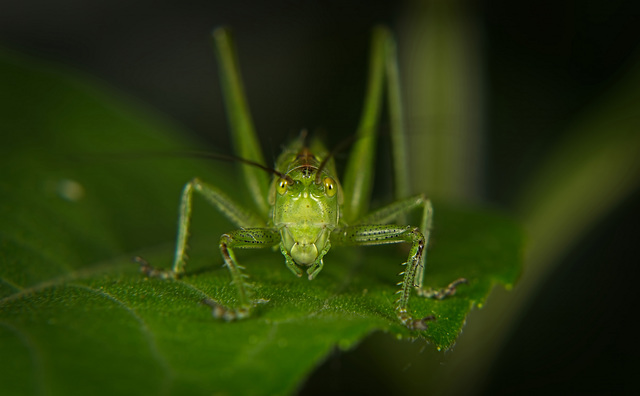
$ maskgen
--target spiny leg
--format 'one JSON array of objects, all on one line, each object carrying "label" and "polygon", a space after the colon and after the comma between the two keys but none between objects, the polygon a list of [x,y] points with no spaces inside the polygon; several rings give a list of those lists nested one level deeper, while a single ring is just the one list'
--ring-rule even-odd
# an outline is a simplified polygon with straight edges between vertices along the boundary
[{"label": "spiny leg", "polygon": [[[396,50],[396,44],[393,35],[389,34],[387,38],[386,57],[386,70],[389,112],[391,123],[391,136],[394,162],[395,188],[396,198],[403,198],[409,195],[410,187],[409,182],[411,178],[410,172],[411,168],[408,163],[407,139],[402,108],[402,100],[401,85]],[[422,258],[422,262],[416,274],[416,290],[418,295],[429,298],[442,299],[455,294],[457,285],[468,282],[465,278],[460,278],[449,284],[446,288],[440,289],[423,288],[424,273],[426,257],[426,250]],[[424,206],[421,228],[425,238],[425,246],[428,246],[432,221],[433,209],[430,202],[421,194],[418,200]],[[405,214],[412,207],[406,207],[396,219],[404,224],[406,218]],[[409,197],[408,202],[417,202]]]},{"label": "spiny leg", "polygon": [[154,277],[164,279],[174,279],[179,277],[184,274],[187,257],[186,251],[187,249],[192,206],[192,198],[194,191],[200,194],[234,224],[241,228],[250,227],[258,227],[265,226],[264,222],[252,212],[242,207],[236,203],[218,188],[195,178],[184,186],[181,197],[179,209],[178,230],[176,242],[176,248],[173,266],[171,270],[162,270],[154,268],[141,258],[135,258],[141,265],[141,272],[150,277]]},{"label": "spiny leg", "polygon": [[[430,201],[426,198],[424,194],[420,194],[401,200],[392,203],[374,211],[359,220],[356,224],[385,224],[404,217],[408,213],[413,210],[422,208],[422,216],[420,226],[420,230],[425,238],[425,246],[428,246],[432,222],[433,208]],[[426,259],[426,252],[424,252],[420,260],[414,281],[416,288],[421,288],[423,284],[425,263]]]},{"label": "spiny leg", "polygon": [[248,228],[250,229],[236,230],[223,235],[220,240],[220,250],[226,265],[231,275],[232,283],[237,287],[239,307],[235,309],[226,308],[218,303],[210,300],[204,302],[212,307],[212,313],[214,317],[228,320],[241,319],[248,316],[254,303],[251,299],[251,286],[246,280],[248,276],[241,271],[245,268],[238,264],[234,253],[233,248],[263,248],[277,245],[280,241],[280,235],[277,230],[266,228]]},{"label": "spiny leg", "polygon": [[405,276],[403,281],[399,282],[400,290],[398,290],[399,297],[396,301],[396,313],[400,321],[406,326],[411,329],[426,329],[424,322],[425,319],[414,319],[407,311],[408,302],[411,289],[415,286],[414,283],[416,272],[420,264],[425,245],[425,240],[423,235],[418,228],[409,226],[387,225],[355,225],[334,231],[334,239],[338,244],[359,246],[388,244],[397,243],[410,243],[411,247],[407,261],[402,265],[406,265],[406,270],[400,274]]},{"label": "spiny leg", "polygon": [[[358,223],[365,224],[385,223],[401,217],[412,210],[422,208],[421,230],[424,241],[423,243],[424,247],[428,246],[433,214],[433,208],[430,201],[422,193],[415,196],[395,202],[374,211],[361,219]],[[418,295],[428,298],[443,299],[456,293],[456,285],[467,282],[465,278],[460,278],[452,282],[446,287],[441,289],[423,288],[424,273],[426,257],[426,249],[422,248],[420,252],[420,257],[417,257],[415,270],[410,268],[402,273],[400,273],[405,275],[402,292],[399,300],[405,299],[404,306],[405,313],[408,301],[410,288],[405,290],[405,286],[411,285],[415,288]],[[403,242],[400,240],[395,240],[391,242],[384,241],[372,244]],[[406,264],[409,265],[412,260],[408,260]],[[424,319],[422,324],[425,328]]]}]

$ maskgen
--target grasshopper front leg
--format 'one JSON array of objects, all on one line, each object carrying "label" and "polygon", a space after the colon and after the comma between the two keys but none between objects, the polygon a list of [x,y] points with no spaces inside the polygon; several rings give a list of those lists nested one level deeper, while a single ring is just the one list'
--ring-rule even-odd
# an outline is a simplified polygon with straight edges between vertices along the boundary
[{"label": "grasshopper front leg", "polygon": [[[361,245],[377,245],[403,242],[412,244],[408,259],[404,264],[408,267],[399,275],[404,275],[403,281],[397,284],[402,288],[396,293],[400,295],[396,303],[396,311],[401,322],[411,329],[422,330],[426,329],[426,318],[415,320],[407,312],[411,288],[414,288],[419,296],[428,298],[443,299],[456,293],[456,285],[468,282],[463,278],[458,279],[441,289],[423,288],[426,254],[426,247],[429,241],[433,215],[433,208],[430,201],[422,193],[409,198],[392,203],[372,212],[357,222],[363,224],[345,228],[343,232],[344,239],[343,243]],[[421,225],[419,229],[409,226],[390,225],[386,226],[375,224],[386,223],[402,217],[414,209],[422,209]]]},{"label": "grasshopper front leg", "polygon": [[232,283],[236,286],[238,293],[239,306],[236,310],[227,308],[215,302],[211,301],[205,302],[213,308],[212,312],[214,317],[228,320],[241,319],[250,315],[250,311],[254,304],[251,300],[251,286],[246,280],[248,276],[241,271],[245,268],[238,264],[234,253],[233,248],[262,248],[274,246],[280,243],[280,235],[276,230],[267,228],[255,228],[251,229],[236,230],[222,235],[220,242],[220,250],[226,265],[230,272],[232,279]]},{"label": "grasshopper front leg", "polygon": [[395,310],[400,321],[410,329],[426,329],[425,319],[414,319],[407,311],[408,302],[411,290],[415,285],[415,279],[421,265],[423,253],[425,246],[425,238],[418,228],[410,226],[388,225],[355,225],[338,230],[334,233],[336,242],[346,245],[362,246],[398,243],[410,243],[411,247],[407,261],[402,265],[406,265],[403,281],[397,283],[401,288],[397,293],[399,297],[396,302]]},{"label": "grasshopper front leg", "polygon": [[355,225],[336,230],[334,239],[340,244],[358,246],[377,245],[397,243],[410,243],[411,247],[407,260],[404,264],[407,268],[399,274],[404,276],[402,281],[397,284],[401,288],[396,292],[400,295],[396,301],[395,310],[399,320],[407,327],[412,330],[427,330],[426,321],[434,318],[430,317],[418,319],[413,318],[407,311],[411,289],[415,288],[419,294],[428,297],[443,298],[455,294],[455,285],[467,281],[461,278],[453,282],[446,288],[435,291],[431,289],[423,289],[417,277],[423,273],[423,256],[426,245],[426,241],[424,236],[417,227],[393,225]]}]

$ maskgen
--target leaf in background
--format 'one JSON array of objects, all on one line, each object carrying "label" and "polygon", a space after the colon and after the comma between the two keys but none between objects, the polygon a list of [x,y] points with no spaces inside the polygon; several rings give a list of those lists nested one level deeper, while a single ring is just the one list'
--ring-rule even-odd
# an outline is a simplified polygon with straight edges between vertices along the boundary
[{"label": "leaf in background", "polygon": [[322,273],[314,282],[296,278],[285,268],[281,254],[268,250],[237,253],[254,283],[256,296],[268,300],[248,320],[230,323],[215,320],[200,302],[205,296],[232,305],[236,296],[217,248],[219,234],[234,228],[213,209],[196,199],[188,275],[176,282],[144,278],[130,258],[139,253],[155,265],[169,267],[172,258],[178,200],[182,185],[195,175],[227,189],[231,196],[248,202],[229,165],[186,160],[145,158],[134,160],[108,158],[113,153],[177,151],[195,147],[171,123],[85,79],[6,53],[0,53],[0,120],[3,129],[0,148],[0,236],[0,348],[1,352],[0,377],[4,394],[142,394],[210,394],[215,393],[276,394],[291,393],[336,345],[349,349],[372,331],[382,330],[403,337],[423,336],[439,350],[452,347],[472,306],[482,304],[494,284],[512,285],[518,276],[521,259],[521,235],[518,227],[510,220],[494,213],[436,204],[435,227],[428,259],[427,286],[443,286],[462,275],[470,280],[454,297],[440,302],[413,297],[409,307],[416,316],[437,316],[424,334],[411,333],[399,324],[392,306],[405,253],[397,246],[331,250]]}]

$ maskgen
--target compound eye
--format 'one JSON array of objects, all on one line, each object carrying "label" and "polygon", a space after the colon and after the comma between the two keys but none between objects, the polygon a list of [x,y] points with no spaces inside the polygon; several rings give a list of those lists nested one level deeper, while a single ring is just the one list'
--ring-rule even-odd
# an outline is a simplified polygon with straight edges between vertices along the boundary
[{"label": "compound eye", "polygon": [[335,181],[331,178],[329,177],[325,177],[323,181],[324,182],[325,192],[327,196],[332,197],[336,194],[337,190]]},{"label": "compound eye", "polygon": [[282,195],[287,191],[288,185],[287,180],[285,179],[280,179],[278,183],[277,188],[278,194]]}]

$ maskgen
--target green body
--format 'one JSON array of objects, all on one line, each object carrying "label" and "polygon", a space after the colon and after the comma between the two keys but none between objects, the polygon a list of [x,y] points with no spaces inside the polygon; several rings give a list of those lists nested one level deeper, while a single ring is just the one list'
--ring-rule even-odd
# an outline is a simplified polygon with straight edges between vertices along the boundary
[{"label": "green body", "polygon": [[[255,204],[255,209],[244,208],[230,199],[221,189],[196,179],[186,184],[182,194],[176,252],[173,269],[169,271],[160,271],[145,265],[142,270],[150,276],[176,278],[185,272],[187,239],[191,215],[191,200],[194,192],[198,192],[239,228],[220,236],[220,251],[238,292],[238,308],[228,308],[219,302],[207,301],[216,317],[232,320],[248,317],[255,303],[265,300],[253,300],[245,274],[235,258],[234,249],[279,247],[288,268],[299,277],[306,271],[309,280],[314,279],[323,268],[323,259],[333,244],[357,246],[406,243],[411,245],[402,273],[395,308],[399,320],[410,329],[425,330],[427,318],[414,319],[407,311],[410,293],[413,288],[420,296],[440,299],[455,293],[455,286],[465,280],[460,278],[442,290],[423,289],[425,256],[432,216],[431,203],[421,194],[409,198],[406,186],[400,182],[396,187],[397,201],[367,214],[371,191],[377,126],[386,76],[395,157],[394,168],[397,181],[407,180],[407,171],[398,76],[393,37],[384,27],[374,30],[368,86],[362,117],[344,176],[344,190],[337,177],[333,160],[324,146],[316,139],[306,146],[306,132],[287,147],[277,160],[273,179],[265,170],[246,162],[241,165],[244,179]],[[235,152],[249,162],[264,164],[244,94],[234,47],[228,29],[217,29],[213,35],[219,61],[223,93],[230,120]],[[416,209],[422,212],[420,227],[392,223],[404,220],[406,213]]]}]

